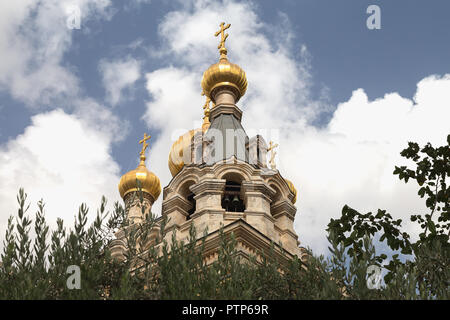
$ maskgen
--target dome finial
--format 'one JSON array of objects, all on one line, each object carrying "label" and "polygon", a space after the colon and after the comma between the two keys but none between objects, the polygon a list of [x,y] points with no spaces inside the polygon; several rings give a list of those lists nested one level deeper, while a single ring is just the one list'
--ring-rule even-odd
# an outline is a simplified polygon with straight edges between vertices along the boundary
[{"label": "dome finial", "polygon": [[145,152],[149,144],[148,144],[145,142],[151,138],[150,134],[148,137],[146,133],[144,133],[144,138],[138,142],[140,143],[138,144],[143,144],[142,147],[142,149],[140,153],[140,157],[141,163],[145,161],[146,157],[145,156]]},{"label": "dome finial", "polygon": [[231,24],[229,24],[225,25],[225,21],[220,24],[220,30],[215,33],[216,38],[220,33],[221,37],[221,40],[218,46],[219,51],[221,55],[220,58],[220,60],[225,59],[226,61],[227,57],[227,50],[225,47],[225,42],[228,36],[227,32],[226,34],[225,31],[226,29],[230,28]]}]

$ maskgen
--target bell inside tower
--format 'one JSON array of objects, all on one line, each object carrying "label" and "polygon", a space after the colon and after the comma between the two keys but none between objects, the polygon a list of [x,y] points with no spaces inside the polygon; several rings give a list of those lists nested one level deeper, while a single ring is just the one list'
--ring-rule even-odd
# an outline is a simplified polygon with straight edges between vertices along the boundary
[{"label": "bell inside tower", "polygon": [[241,198],[241,186],[239,183],[227,180],[225,186],[224,192],[222,200],[222,208],[229,212],[243,212],[245,209],[244,202]]}]

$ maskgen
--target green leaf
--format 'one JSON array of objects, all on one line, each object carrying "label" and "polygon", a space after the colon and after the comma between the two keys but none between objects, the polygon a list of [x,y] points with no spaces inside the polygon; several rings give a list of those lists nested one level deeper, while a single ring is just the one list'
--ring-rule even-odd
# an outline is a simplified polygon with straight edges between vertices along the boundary
[{"label": "green leaf", "polygon": [[430,219],[428,222],[428,227],[430,231],[432,234],[436,234],[436,230],[434,222]]},{"label": "green leaf", "polygon": [[350,238],[346,238],[344,241],[344,245],[345,247],[350,246],[353,242],[354,241]]}]

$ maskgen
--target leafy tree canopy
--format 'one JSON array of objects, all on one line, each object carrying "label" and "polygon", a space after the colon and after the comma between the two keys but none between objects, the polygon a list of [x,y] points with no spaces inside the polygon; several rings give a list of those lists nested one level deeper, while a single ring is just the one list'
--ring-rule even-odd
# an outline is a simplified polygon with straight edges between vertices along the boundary
[{"label": "leafy tree canopy", "polygon": [[[419,186],[418,195],[424,199],[429,212],[423,215],[411,214],[411,221],[418,223],[422,231],[415,242],[402,227],[402,220],[396,220],[384,210],[362,214],[346,205],[339,219],[331,219],[327,229],[330,253],[328,257],[314,255],[308,248],[307,260],[293,259],[288,266],[282,265],[274,257],[273,251],[264,253],[265,258],[259,263],[255,257],[243,262],[237,254],[236,241],[233,236],[225,236],[222,231],[218,260],[209,266],[203,258],[204,244],[191,227],[189,240],[185,243],[172,239],[171,243],[164,242],[166,220],[159,220],[160,230],[152,246],[148,247],[148,237],[156,222],[153,214],[146,215],[143,223],[130,225],[126,217],[124,208],[116,202],[112,213],[106,212],[107,199],[103,198],[92,225],[87,225],[88,209],[84,203],[80,206],[73,229],[67,231],[61,218],[57,222],[57,228],[50,233],[45,217],[45,204],[40,200],[33,222],[28,213],[27,194],[21,189],[17,197],[19,209],[16,216],[9,218],[1,256],[0,275],[0,299],[449,299],[449,202],[450,188],[445,184],[450,172],[450,134],[445,146],[435,148],[430,143],[423,147],[411,142],[400,154],[415,163],[415,168],[395,167],[394,174],[404,181],[415,180]],[[122,262],[112,258],[110,248],[118,229],[125,230],[128,247],[126,258]],[[385,270],[384,284],[375,288],[368,287],[368,269],[375,265]],[[72,265],[80,267],[80,289],[69,289],[67,269]],[[386,253],[377,254],[375,247],[384,242],[391,251],[397,252],[389,260]],[[411,258],[399,260],[399,253]],[[143,205],[142,191],[138,196]]]}]

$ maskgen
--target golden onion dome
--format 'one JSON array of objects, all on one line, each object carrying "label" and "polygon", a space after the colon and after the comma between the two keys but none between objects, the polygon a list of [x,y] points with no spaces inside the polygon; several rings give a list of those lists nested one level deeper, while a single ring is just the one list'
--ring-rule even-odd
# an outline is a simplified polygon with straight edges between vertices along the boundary
[{"label": "golden onion dome", "polygon": [[225,56],[224,60],[221,58],[219,62],[210,66],[203,74],[203,78],[201,84],[203,90],[207,96],[214,100],[212,92],[213,93],[216,88],[227,86],[231,88],[236,95],[236,102],[245,94],[248,84],[244,70],[240,68],[237,64],[230,63]]},{"label": "golden onion dome", "polygon": [[294,185],[291,181],[285,178],[284,180],[285,180],[288,185],[290,191],[294,194],[294,198],[292,199],[292,203],[295,204],[297,199],[297,190]]},{"label": "golden onion dome", "polygon": [[227,54],[227,50],[225,47],[225,41],[228,35],[223,32],[231,26],[231,24],[225,25],[222,21],[221,25],[221,29],[215,34],[216,36],[221,35],[221,41],[218,47],[220,54],[220,58],[218,63],[212,65],[204,72],[201,84],[204,93],[215,102],[213,93],[215,89],[225,86],[233,90],[236,96],[236,102],[245,94],[248,84],[245,72],[241,67],[228,61]]},{"label": "golden onion dome", "polygon": [[192,129],[179,137],[173,144],[169,153],[168,164],[170,172],[174,176],[183,168],[184,164],[184,155],[191,151],[192,138],[193,138],[195,134],[195,129]]},{"label": "golden onion dome", "polygon": [[200,132],[205,133],[208,129],[210,125],[209,118],[209,99],[208,97],[204,107],[205,110],[204,115],[204,120],[201,128],[193,129],[180,136],[173,144],[169,153],[168,164],[170,171],[173,177],[182,169],[185,164],[184,160],[191,161],[191,148],[193,141],[193,137]]},{"label": "golden onion dome", "polygon": [[144,135],[144,139],[139,142],[144,144],[140,156],[140,162],[137,168],[128,172],[121,177],[118,187],[120,195],[123,199],[129,192],[138,191],[137,179],[140,181],[142,191],[149,194],[153,197],[155,202],[159,196],[161,192],[161,186],[159,178],[152,172],[147,169],[145,163],[145,150],[148,146],[145,141],[151,137]]}]

